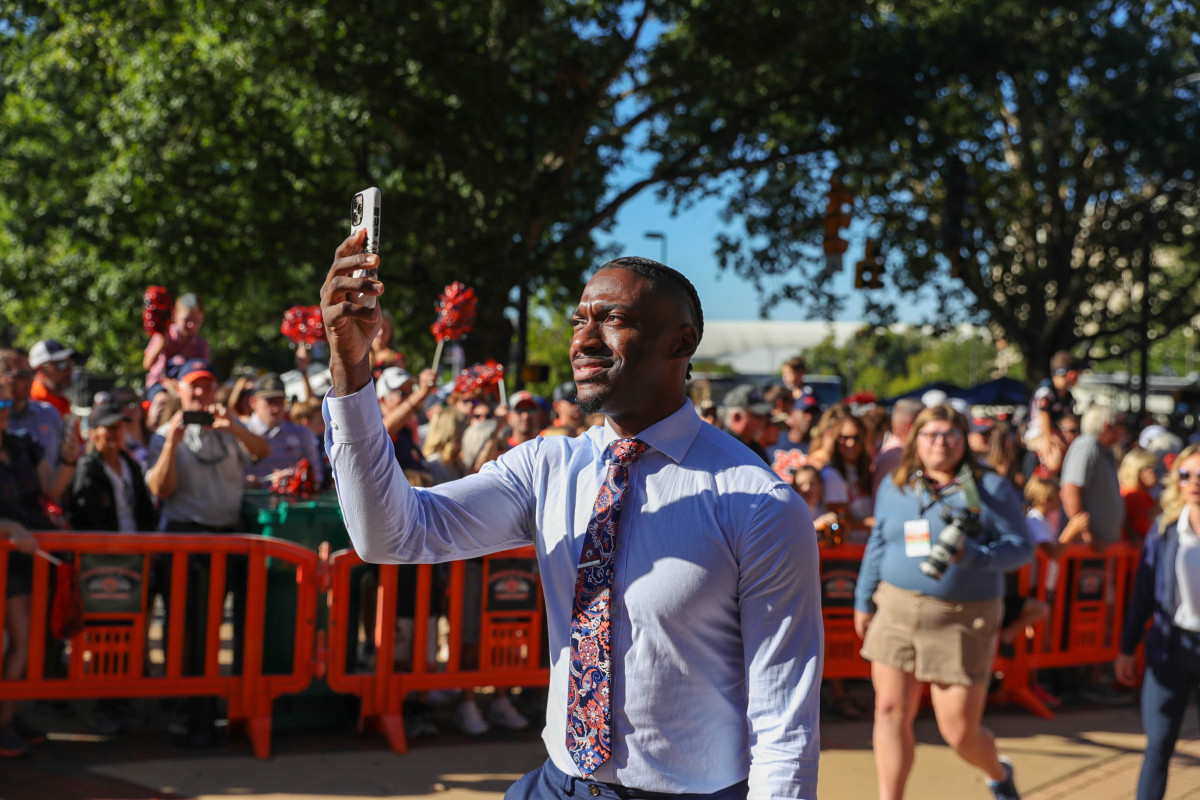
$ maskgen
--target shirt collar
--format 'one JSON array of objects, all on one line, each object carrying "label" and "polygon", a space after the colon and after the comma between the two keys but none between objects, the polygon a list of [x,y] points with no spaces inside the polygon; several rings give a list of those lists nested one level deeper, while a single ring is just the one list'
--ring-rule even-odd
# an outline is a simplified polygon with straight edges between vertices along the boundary
[{"label": "shirt collar", "polygon": [[[636,438],[672,459],[675,463],[680,463],[687,453],[700,430],[700,426],[705,424],[696,413],[690,400],[685,400],[681,407],[674,413],[636,434]],[[602,428],[593,428],[588,435],[597,451],[602,454],[611,443],[621,438],[612,427],[607,417]]]}]

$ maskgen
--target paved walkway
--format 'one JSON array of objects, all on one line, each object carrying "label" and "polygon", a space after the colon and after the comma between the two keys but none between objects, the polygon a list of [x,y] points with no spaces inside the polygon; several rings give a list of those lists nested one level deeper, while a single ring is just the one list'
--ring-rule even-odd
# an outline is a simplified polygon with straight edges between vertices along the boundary
[{"label": "paved walkway", "polygon": [[[438,800],[498,800],[512,780],[544,761],[544,749],[537,732],[490,733],[478,739],[448,733],[413,743],[409,753],[400,757],[386,750],[379,735],[357,735],[348,723],[333,731],[276,733],[275,754],[268,762],[253,759],[248,742],[240,738],[217,750],[184,753],[169,746],[161,729],[111,740],[87,734],[79,720],[50,721],[53,741],[26,760],[0,762],[0,800],[148,800],[152,798],[193,798],[197,800],[236,797],[252,800],[332,800],[336,798],[407,798],[437,796]],[[1013,760],[1024,800],[1119,800],[1133,798],[1143,739],[1136,707],[1110,708],[1072,708],[1048,723],[1018,711],[989,712],[988,722],[999,738],[1002,751]],[[868,722],[823,721],[823,748],[819,794],[821,800],[875,798],[875,777]],[[918,753],[908,792],[909,798],[989,798],[981,775],[961,762],[940,741],[932,718],[924,716],[917,721]],[[1167,798],[1200,798],[1200,733],[1191,714],[1172,771]]]}]

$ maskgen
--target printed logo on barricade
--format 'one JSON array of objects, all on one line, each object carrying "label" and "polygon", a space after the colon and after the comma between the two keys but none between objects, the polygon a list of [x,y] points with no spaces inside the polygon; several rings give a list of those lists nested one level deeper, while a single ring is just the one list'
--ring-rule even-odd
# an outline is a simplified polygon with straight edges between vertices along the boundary
[{"label": "printed logo on barricade", "polygon": [[492,559],[489,564],[487,595],[487,611],[531,611],[537,608],[538,577],[536,571],[536,561],[529,559]]},{"label": "printed logo on barricade", "polygon": [[136,554],[125,555],[85,553],[80,555],[80,587],[85,613],[139,613],[142,609],[143,579],[143,556]]},{"label": "printed logo on barricade", "polygon": [[822,561],[821,571],[822,606],[832,608],[849,608],[853,606],[859,566],[858,562],[843,560]]},{"label": "printed logo on barricade", "polygon": [[1079,576],[1077,586],[1077,600],[1082,601],[1100,601],[1104,599],[1105,577],[1105,564],[1103,560],[1088,559],[1079,562]]}]

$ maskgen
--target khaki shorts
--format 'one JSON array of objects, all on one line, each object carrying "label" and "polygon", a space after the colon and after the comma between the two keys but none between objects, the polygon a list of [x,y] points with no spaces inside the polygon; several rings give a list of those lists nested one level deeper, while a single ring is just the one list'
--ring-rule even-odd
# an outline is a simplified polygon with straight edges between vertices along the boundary
[{"label": "khaki shorts", "polygon": [[873,597],[877,610],[868,628],[860,654],[867,660],[888,665],[913,675],[921,682],[974,686],[987,684],[990,679],[995,647],[995,637],[1003,612],[1003,598],[978,601],[952,602],[898,588],[885,582],[880,584]]}]

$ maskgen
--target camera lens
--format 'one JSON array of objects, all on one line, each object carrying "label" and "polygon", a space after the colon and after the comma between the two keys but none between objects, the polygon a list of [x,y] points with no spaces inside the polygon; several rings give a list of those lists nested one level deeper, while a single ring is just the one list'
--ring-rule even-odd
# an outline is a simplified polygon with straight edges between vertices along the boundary
[{"label": "camera lens", "polygon": [[362,222],[363,214],[363,198],[361,194],[357,194],[354,198],[352,206],[352,225],[358,226]]}]

